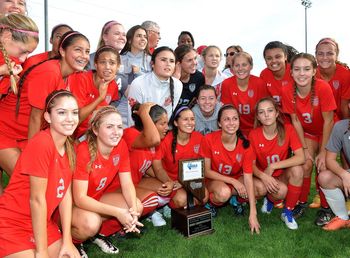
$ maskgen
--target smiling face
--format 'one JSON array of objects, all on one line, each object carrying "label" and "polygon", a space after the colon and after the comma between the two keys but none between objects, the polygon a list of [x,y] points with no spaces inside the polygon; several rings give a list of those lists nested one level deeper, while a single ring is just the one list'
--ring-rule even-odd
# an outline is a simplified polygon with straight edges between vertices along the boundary
[{"label": "smiling face", "polygon": [[292,64],[291,74],[297,86],[302,88],[305,87],[311,87],[312,81],[314,76],[316,72],[316,68],[315,67],[314,68],[312,63],[309,59],[302,57],[298,57],[300,58],[295,59],[293,63]]},{"label": "smiling face", "polygon": [[67,46],[65,50],[61,48],[60,53],[62,57],[62,62],[69,68],[71,72],[78,71],[83,71],[85,67],[89,61],[89,57],[90,47],[89,43],[85,38],[79,37],[74,40],[71,45]]},{"label": "smiling face", "polygon": [[266,100],[259,103],[258,107],[257,105],[257,109],[256,116],[258,121],[264,126],[269,126],[274,125],[276,124],[276,120],[278,116],[278,112],[275,107],[271,101]]},{"label": "smiling face", "polygon": [[115,24],[111,26],[105,34],[103,34],[103,38],[105,45],[108,45],[113,47],[119,51],[124,48],[125,45],[127,41],[126,37],[126,33],[124,28],[123,25],[119,24]]},{"label": "smiling face", "polygon": [[77,102],[74,97],[68,96],[64,96],[62,97],[57,97],[52,108],[50,108],[50,111],[44,113],[44,117],[46,121],[50,124],[50,129],[53,134],[63,136],[69,136],[73,134],[78,124],[79,120],[79,113],[78,106]]},{"label": "smiling face", "polygon": [[338,57],[337,54],[337,50],[335,45],[328,43],[322,43],[317,46],[316,53],[316,59],[318,64],[321,69],[324,69],[335,68],[336,64],[336,61]]},{"label": "smiling face", "polygon": [[204,58],[204,64],[209,68],[215,69],[218,68],[221,60],[221,54],[220,50],[215,47],[208,47],[206,50],[206,52]]},{"label": "smiling face", "polygon": [[183,58],[180,64],[181,66],[181,71],[188,74],[192,74],[196,72],[197,65],[197,61],[196,56],[197,58],[197,53],[193,50],[192,50],[186,54]]},{"label": "smiling face", "polygon": [[249,77],[252,69],[252,67],[251,63],[246,56],[242,55],[239,53],[234,57],[233,62],[233,68],[234,74],[235,74],[237,79],[243,80]]},{"label": "smiling face", "polygon": [[131,44],[131,49],[132,53],[134,51],[140,52],[138,51],[143,51],[146,49],[148,41],[148,38],[145,30],[140,28],[135,31]]},{"label": "smiling face", "polygon": [[32,37],[28,37],[28,40],[25,42],[14,40],[12,37],[12,33],[8,30],[4,30],[1,35],[1,41],[9,56],[17,58],[22,63],[26,60],[29,54],[33,52],[36,48],[39,42]]},{"label": "smiling face", "polygon": [[108,82],[114,79],[117,72],[120,64],[119,64],[117,56],[112,52],[108,51],[105,51],[100,54],[99,54],[97,62],[95,64],[97,75],[98,77],[103,79]]},{"label": "smiling face", "polygon": [[95,129],[94,128],[94,132],[97,137],[97,146],[101,149],[109,149],[114,147],[117,146],[121,139],[123,135],[123,128],[121,115],[115,112],[111,112],[103,116],[100,120],[99,128]]},{"label": "smiling face", "polygon": [[201,112],[205,117],[207,117],[211,116],[214,112],[215,106],[217,102],[217,98],[215,93],[215,89],[204,89],[206,90],[201,90],[198,96],[197,102]]},{"label": "smiling face", "polygon": [[274,72],[285,71],[286,67],[287,56],[285,54],[282,49],[278,48],[271,48],[273,49],[268,49],[265,51],[265,55],[264,58],[268,69],[272,71],[274,74]]},{"label": "smiling face", "polygon": [[218,123],[219,127],[221,128],[223,133],[231,135],[235,135],[238,129],[240,124],[238,111],[235,109],[231,108],[223,111],[222,111],[220,119]]},{"label": "smiling face", "polygon": [[195,118],[193,112],[189,109],[187,109],[181,112],[180,113],[177,119],[177,120],[174,121],[174,125],[178,128],[178,131],[186,134],[190,134],[194,131],[195,125]]},{"label": "smiling face", "polygon": [[24,0],[0,0],[0,14],[5,15],[11,13],[16,13],[20,14],[25,15],[26,11],[26,1]]},{"label": "smiling face", "polygon": [[166,80],[170,78],[174,72],[175,68],[175,57],[174,55],[171,51],[165,50],[158,53],[152,65],[153,69],[153,71],[157,76],[160,80]]}]

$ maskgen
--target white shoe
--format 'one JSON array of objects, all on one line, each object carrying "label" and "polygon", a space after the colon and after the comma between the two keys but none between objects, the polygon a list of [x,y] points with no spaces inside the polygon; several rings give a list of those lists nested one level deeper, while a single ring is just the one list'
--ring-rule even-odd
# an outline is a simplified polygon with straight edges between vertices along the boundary
[{"label": "white shoe", "polygon": [[119,249],[108,239],[108,237],[103,236],[99,234],[92,238],[92,242],[98,246],[99,246],[101,250],[105,253],[110,254],[117,254],[119,253]]},{"label": "white shoe", "polygon": [[166,225],[166,221],[163,219],[162,214],[157,211],[155,211],[151,216],[151,220],[154,226],[157,227],[164,226]]},{"label": "white shoe", "polygon": [[286,225],[289,229],[294,230],[298,229],[298,225],[293,216],[291,215],[290,214],[289,219],[286,213],[282,212],[281,217],[282,220]]},{"label": "white shoe", "polygon": [[270,214],[272,211],[273,207],[273,203],[268,200],[267,197],[264,197],[263,202],[263,204],[261,208],[261,212],[266,214]]},{"label": "white shoe", "polygon": [[163,208],[163,216],[168,219],[172,218],[171,217],[171,208],[167,205],[166,204]]}]

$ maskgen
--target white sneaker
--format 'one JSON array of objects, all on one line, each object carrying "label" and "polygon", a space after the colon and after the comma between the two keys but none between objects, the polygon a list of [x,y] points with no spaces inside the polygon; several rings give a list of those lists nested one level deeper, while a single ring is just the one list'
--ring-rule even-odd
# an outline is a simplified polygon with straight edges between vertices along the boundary
[{"label": "white sneaker", "polygon": [[298,229],[298,225],[293,216],[292,215],[288,216],[286,213],[282,212],[281,217],[282,220],[286,225],[289,229],[294,230]]},{"label": "white sneaker", "polygon": [[166,204],[163,208],[163,216],[168,219],[172,218],[171,217],[171,208],[167,205]]},{"label": "white sneaker", "polygon": [[273,207],[273,203],[266,198],[268,197],[264,197],[263,202],[263,204],[261,208],[261,212],[266,214],[270,214],[272,211]]},{"label": "white sneaker", "polygon": [[100,248],[104,253],[111,254],[117,254],[119,253],[119,249],[115,246],[113,244],[108,238],[108,237],[103,236],[99,234],[92,238],[92,243],[93,243],[100,247]]},{"label": "white sneaker", "polygon": [[161,214],[157,211],[155,211],[151,216],[151,220],[154,226],[157,227],[165,226],[166,225],[166,221],[163,218]]}]

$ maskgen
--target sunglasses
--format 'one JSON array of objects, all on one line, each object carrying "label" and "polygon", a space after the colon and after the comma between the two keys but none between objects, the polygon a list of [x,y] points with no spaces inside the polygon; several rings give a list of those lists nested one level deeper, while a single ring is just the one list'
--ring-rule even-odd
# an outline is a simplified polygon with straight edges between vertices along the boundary
[{"label": "sunglasses", "polygon": [[224,54],[225,57],[229,56],[233,56],[237,53],[239,52],[231,52]]}]

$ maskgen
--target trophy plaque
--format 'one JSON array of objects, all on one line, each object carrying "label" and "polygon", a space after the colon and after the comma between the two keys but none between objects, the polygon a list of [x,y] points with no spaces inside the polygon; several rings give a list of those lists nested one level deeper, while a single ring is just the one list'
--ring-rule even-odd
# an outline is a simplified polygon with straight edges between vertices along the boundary
[{"label": "trophy plaque", "polygon": [[204,173],[204,159],[191,159],[187,160],[179,160],[179,177],[178,179],[187,193],[187,209],[180,208],[176,209],[172,209],[171,220],[171,225],[186,237],[190,238],[195,236],[209,234],[214,231],[212,223],[212,219],[210,211],[203,207],[194,205],[194,197],[200,202],[205,196]]}]

